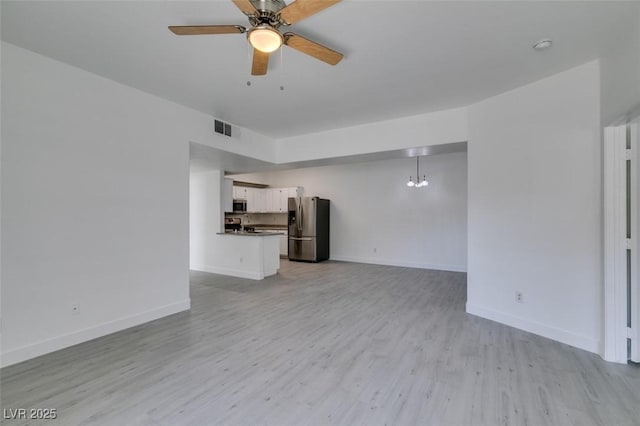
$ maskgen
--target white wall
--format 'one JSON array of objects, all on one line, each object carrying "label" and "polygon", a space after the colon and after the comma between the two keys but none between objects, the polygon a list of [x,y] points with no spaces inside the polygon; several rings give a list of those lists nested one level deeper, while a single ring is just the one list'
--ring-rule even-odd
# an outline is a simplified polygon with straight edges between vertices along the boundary
[{"label": "white wall", "polygon": [[[2,141],[4,133],[2,129],[2,103],[0,99],[0,366],[2,366],[2,350],[3,346],[2,329],[3,328],[2,323],[2,267],[2,213],[2,183]],[[3,82],[2,77],[2,56],[0,53],[0,93],[2,93],[2,86]],[[1,389],[0,391],[0,401],[1,399]],[[1,8],[0,11],[1,14]]]},{"label": "white wall", "polygon": [[[159,317],[189,308],[188,263],[188,198],[189,140],[242,153],[256,152],[266,158],[274,157],[273,142],[246,130],[229,148],[230,141],[213,135],[211,117],[3,42],[2,47],[2,157],[1,171],[2,217],[2,363],[7,365]],[[71,306],[79,304],[79,315],[71,315]]]},{"label": "white wall", "polygon": [[628,27],[629,37],[622,38],[614,45],[607,52],[600,60],[601,68],[601,118],[603,126],[607,126],[620,119],[633,110],[637,115],[640,111],[640,1],[634,4],[637,11],[635,17],[631,14],[627,16],[625,21],[617,24]]},{"label": "white wall", "polygon": [[409,188],[405,185],[410,174],[415,177],[415,159],[402,159],[300,169],[277,172],[233,176],[239,180],[269,184],[273,186],[303,186],[305,196],[318,196],[331,199],[331,258],[338,260],[461,271],[466,271],[466,203],[467,157],[465,152],[421,157],[421,168],[426,174],[430,184],[426,189]]},{"label": "white wall", "polygon": [[[468,292],[467,311],[597,353],[600,343],[602,288],[602,159],[600,133],[599,63],[592,62],[473,105],[469,110],[470,141],[468,146],[469,166]],[[517,303],[514,296],[518,290],[524,294],[524,303]]]},{"label": "white wall", "polygon": [[283,139],[276,141],[278,163],[283,163],[360,154],[458,142],[468,141],[467,124],[467,113],[466,108],[460,108],[372,123]]},{"label": "white wall", "polygon": [[206,171],[208,172],[191,173],[189,181],[189,218],[190,240],[190,269],[201,270],[200,265],[207,265],[207,259],[210,255],[210,244],[216,237],[216,233],[221,231],[221,208],[220,204],[223,173],[218,170]]}]

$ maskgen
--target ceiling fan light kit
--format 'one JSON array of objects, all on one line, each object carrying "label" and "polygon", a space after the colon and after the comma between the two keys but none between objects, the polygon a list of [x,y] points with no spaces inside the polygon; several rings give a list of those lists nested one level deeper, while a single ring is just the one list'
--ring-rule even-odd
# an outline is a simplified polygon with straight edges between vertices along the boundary
[{"label": "ceiling fan light kit", "polygon": [[209,25],[187,26],[170,26],[169,30],[178,35],[202,35],[246,33],[248,41],[254,50],[251,75],[265,75],[267,71],[270,53],[285,45],[331,65],[335,65],[343,59],[343,54],[292,32],[282,34],[279,29],[283,25],[288,26],[297,22],[341,1],[342,0],[296,0],[287,5],[281,0],[231,0],[247,17],[251,25],[249,30],[239,25]]},{"label": "ceiling fan light kit", "polygon": [[262,25],[250,29],[247,36],[251,45],[258,50],[265,53],[270,53],[278,49],[282,45],[284,40],[282,35],[272,27],[268,25]]}]

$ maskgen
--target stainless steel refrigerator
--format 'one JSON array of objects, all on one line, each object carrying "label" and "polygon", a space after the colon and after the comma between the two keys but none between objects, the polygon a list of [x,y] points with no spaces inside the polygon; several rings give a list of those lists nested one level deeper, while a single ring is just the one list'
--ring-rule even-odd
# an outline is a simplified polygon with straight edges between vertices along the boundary
[{"label": "stainless steel refrigerator", "polygon": [[288,242],[288,256],[290,260],[316,262],[329,259],[329,223],[330,201],[326,199],[322,199],[318,197],[293,197],[288,199],[288,229],[289,233]]}]

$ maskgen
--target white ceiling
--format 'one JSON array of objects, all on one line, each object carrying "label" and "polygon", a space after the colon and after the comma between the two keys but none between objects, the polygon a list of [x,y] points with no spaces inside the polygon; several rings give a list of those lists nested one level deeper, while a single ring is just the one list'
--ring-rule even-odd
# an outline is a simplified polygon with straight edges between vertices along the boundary
[{"label": "white ceiling", "polygon": [[[345,59],[334,68],[286,47],[281,67],[279,53],[272,56],[267,77],[250,77],[247,41],[243,35],[177,37],[167,30],[167,25],[212,24],[249,24],[243,14],[229,0],[200,2],[182,1],[1,1],[1,39],[198,110],[265,135],[278,138],[450,108],[464,106],[596,58],[610,50],[637,25],[637,2],[571,2],[344,1],[288,29],[345,53]],[[534,41],[547,37],[554,39],[553,49],[539,53],[530,48]]]}]

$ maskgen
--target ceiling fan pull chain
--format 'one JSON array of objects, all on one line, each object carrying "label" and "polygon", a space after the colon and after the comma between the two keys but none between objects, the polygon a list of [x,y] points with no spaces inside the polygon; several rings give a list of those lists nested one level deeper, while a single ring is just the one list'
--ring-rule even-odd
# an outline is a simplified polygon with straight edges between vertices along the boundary
[{"label": "ceiling fan pull chain", "polygon": [[247,64],[250,70],[252,65],[252,60],[251,56],[252,52],[252,49],[249,43],[246,43],[247,49]]},{"label": "ceiling fan pull chain", "polygon": [[[252,60],[251,55],[252,51],[251,47],[249,43],[246,43],[247,49],[247,64],[250,71],[252,67]],[[248,85],[246,86],[251,86],[251,82],[249,79],[246,84]]]},{"label": "ceiling fan pull chain", "polygon": [[284,70],[283,51],[283,47],[281,44],[280,49],[280,90],[283,91],[284,89],[283,81],[284,77]]}]

